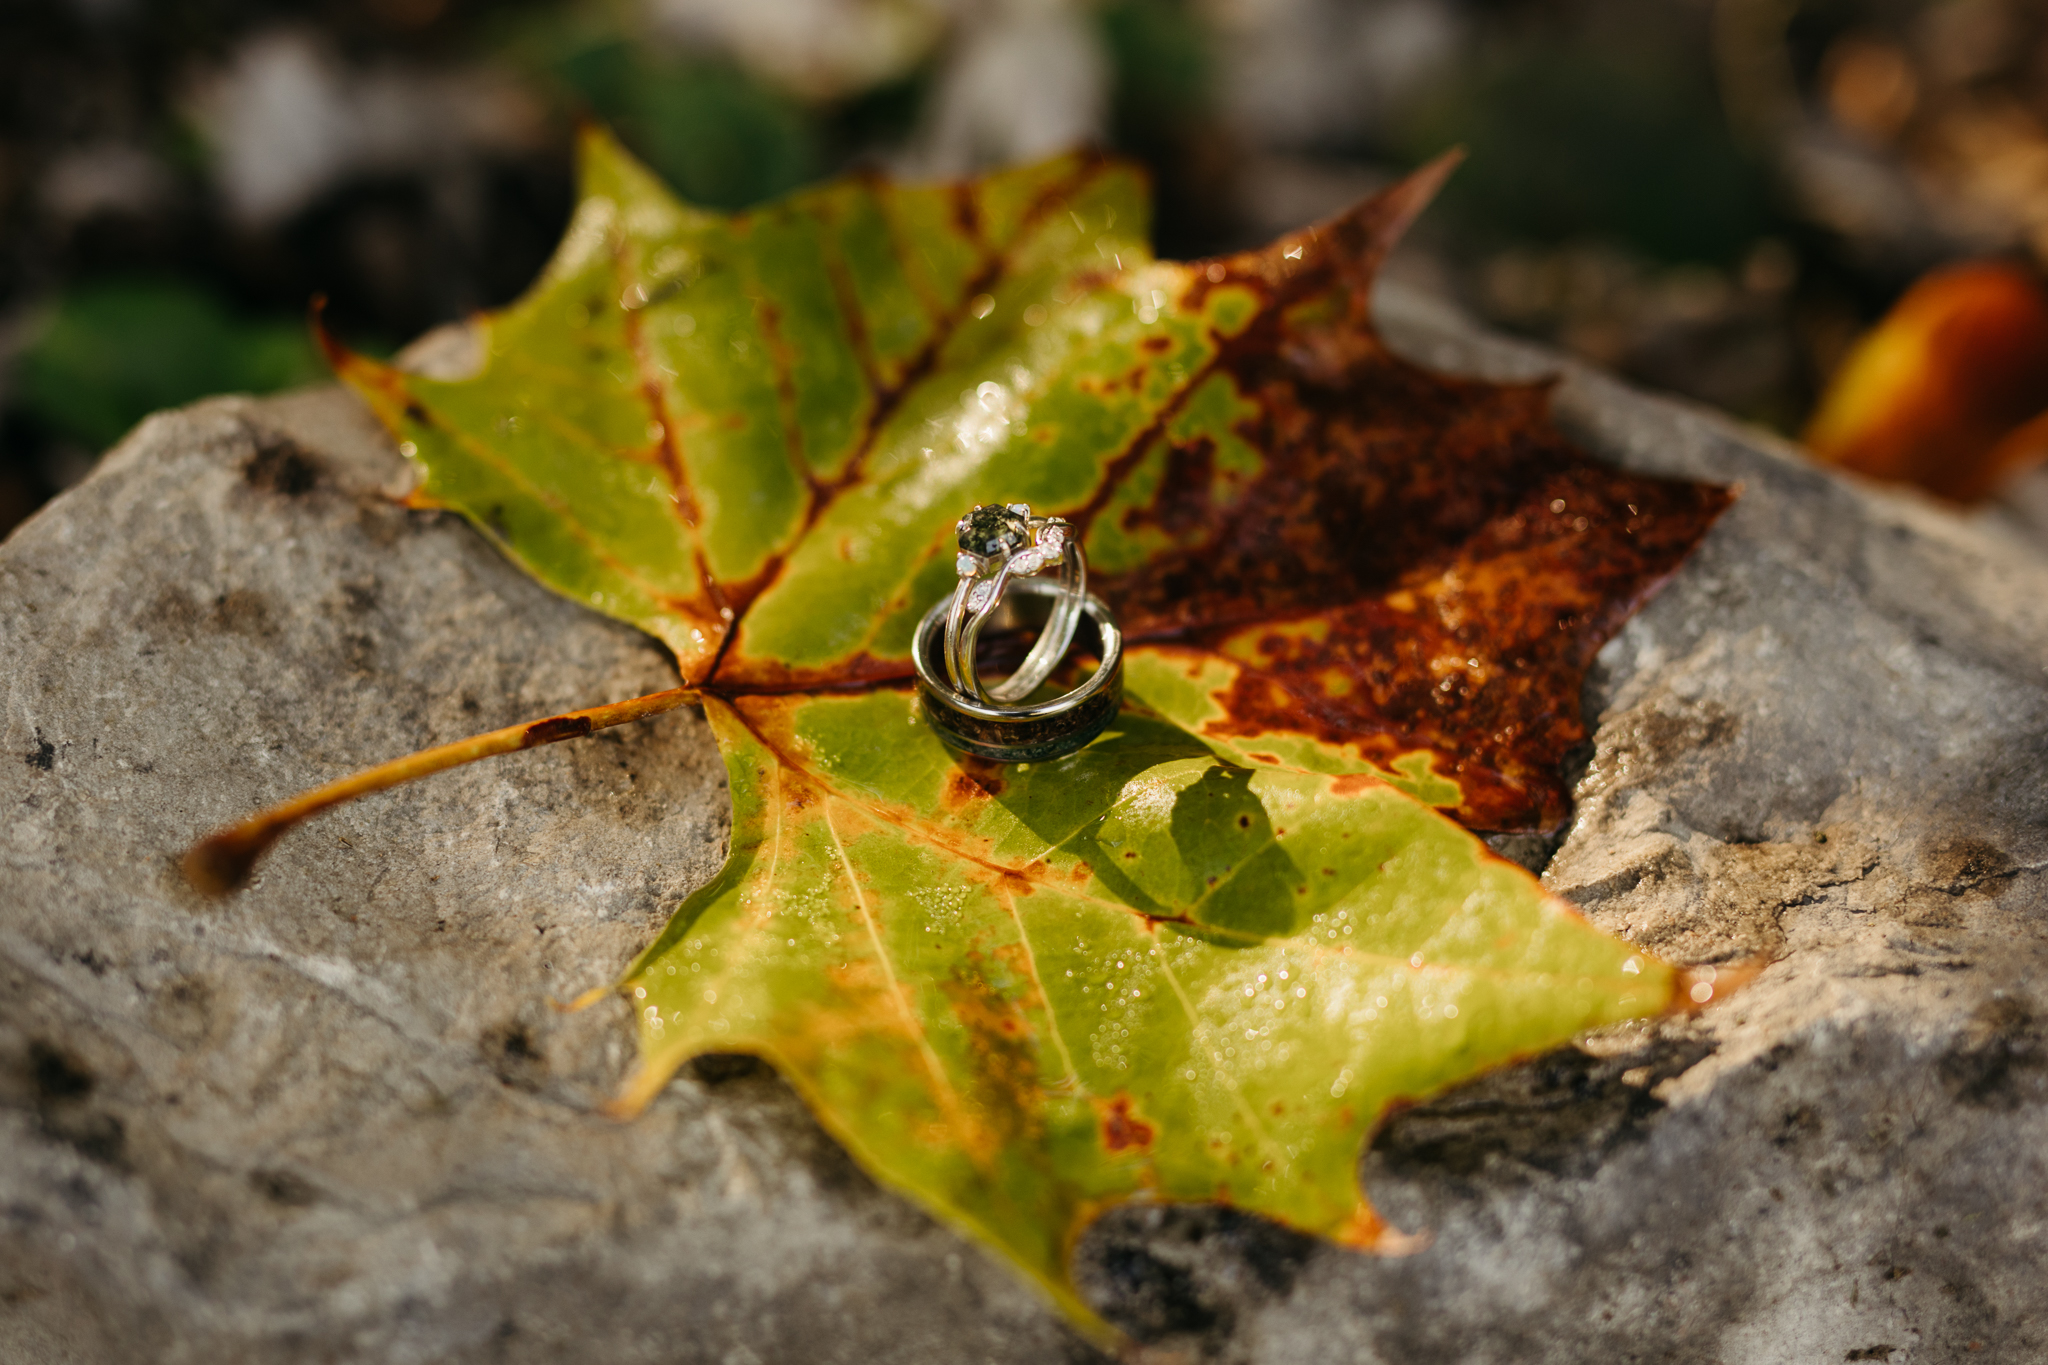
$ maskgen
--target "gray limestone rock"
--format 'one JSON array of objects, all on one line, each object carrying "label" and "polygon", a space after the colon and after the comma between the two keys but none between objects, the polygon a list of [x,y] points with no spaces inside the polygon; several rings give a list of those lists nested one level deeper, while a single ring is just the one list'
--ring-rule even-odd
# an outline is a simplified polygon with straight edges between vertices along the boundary
[{"label": "gray limestone rock", "polygon": [[[668,666],[647,640],[540,590],[454,518],[402,510],[384,495],[402,466],[353,400],[332,389],[263,402],[223,399],[153,419],[0,552],[0,1362],[1035,1362],[1102,1358],[999,1263],[860,1174],[773,1074],[735,1059],[698,1064],[632,1124],[597,1115],[628,1061],[624,1007],[549,1008],[611,978],[723,855],[724,779],[701,721],[687,714],[458,771],[345,808],[284,842],[248,893],[214,904],[184,888],[174,861],[192,837],[271,799],[415,747],[665,685]],[[1814,472],[1754,434],[1467,327],[1391,290],[1382,315],[1397,346],[1438,367],[1510,377],[1562,371],[1561,413],[1591,448],[1634,469],[1740,482],[1745,495],[1670,587],[1603,652],[1586,701],[1599,726],[1567,837],[1509,845],[1605,927],[1686,963],[1768,963],[1750,987],[1696,1019],[1614,1030],[1460,1088],[1389,1122],[1365,1161],[1375,1201],[1434,1244],[1406,1260],[1368,1259],[1221,1209],[1124,1208],[1096,1225],[1078,1251],[1083,1288],[1160,1362],[1919,1362],[2048,1359],[2048,560],[2018,511],[1965,520]]]}]

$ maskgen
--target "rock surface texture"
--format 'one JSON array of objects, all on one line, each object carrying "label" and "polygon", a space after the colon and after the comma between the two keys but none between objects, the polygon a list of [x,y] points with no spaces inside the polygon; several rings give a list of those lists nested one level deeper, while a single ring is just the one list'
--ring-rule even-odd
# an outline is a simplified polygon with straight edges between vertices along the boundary
[{"label": "rock surface texture", "polygon": [[[999,1263],[861,1175],[770,1072],[736,1060],[702,1062],[628,1125],[595,1114],[628,1062],[623,1004],[563,1015],[548,1005],[610,980],[722,856],[726,793],[709,734],[688,714],[466,769],[348,807],[284,841],[249,892],[212,904],[184,889],[174,862],[193,836],[303,787],[427,744],[668,684],[654,645],[533,585],[457,520],[392,505],[400,460],[351,398],[330,390],[263,402],[221,399],[151,421],[0,549],[0,1356],[14,1362],[1033,1362],[1104,1359]],[[1745,495],[1675,582],[1604,651],[1586,699],[1598,727],[1567,838],[1510,846],[1603,925],[1679,962],[1768,961],[1754,985],[1698,1019],[1612,1032],[1460,1088],[1388,1123],[1364,1166],[1381,1210],[1435,1242],[1406,1260],[1364,1258],[1219,1209],[1121,1209],[1079,1247],[1085,1289],[1160,1362],[1907,1362],[2048,1360],[2048,553],[1995,518],[1975,522],[1830,479],[1722,421],[1471,331],[1398,294],[1382,310],[1396,346],[1436,367],[1508,377],[1563,371],[1560,412],[1591,449],[1636,469],[1742,483]]]}]

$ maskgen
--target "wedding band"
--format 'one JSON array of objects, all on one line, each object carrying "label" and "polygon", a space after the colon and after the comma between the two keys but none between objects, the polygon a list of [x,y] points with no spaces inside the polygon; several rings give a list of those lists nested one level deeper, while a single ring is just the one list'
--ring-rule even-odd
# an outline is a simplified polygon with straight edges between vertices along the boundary
[{"label": "wedding band", "polygon": [[[1075,615],[1086,614],[1100,638],[1100,664],[1085,680],[1064,695],[1032,705],[989,704],[951,686],[944,636],[955,598],[940,599],[921,619],[913,653],[926,718],[947,742],[970,755],[997,762],[1019,763],[1051,760],[1076,751],[1098,736],[1116,716],[1121,702],[1121,634],[1110,611],[1097,597],[1080,597]],[[1053,613],[1068,599],[1057,582],[1040,578],[1020,578],[1009,585],[1014,593],[1055,599]]]},{"label": "wedding band", "polygon": [[[978,505],[956,523],[958,581],[948,606],[945,622],[945,673],[957,693],[987,705],[1005,706],[1018,703],[1041,686],[1068,651],[1087,596],[1087,570],[1079,539],[1065,519],[1033,517],[1028,503]],[[992,686],[983,686],[975,666],[976,648],[982,626],[1001,604],[1007,587],[1057,567],[1056,601],[1034,646],[1010,678]]]}]

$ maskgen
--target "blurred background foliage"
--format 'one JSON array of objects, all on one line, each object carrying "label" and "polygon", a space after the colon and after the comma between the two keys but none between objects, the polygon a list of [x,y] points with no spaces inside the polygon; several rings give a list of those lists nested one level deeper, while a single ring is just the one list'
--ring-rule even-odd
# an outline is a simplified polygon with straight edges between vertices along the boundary
[{"label": "blurred background foliage", "polygon": [[54,430],[95,450],[113,443],[142,415],[207,393],[272,391],[312,382],[326,374],[304,326],[292,320],[232,314],[214,293],[190,281],[171,277],[158,279],[97,278],[79,282],[63,294],[21,356],[15,378],[21,406]]},{"label": "blurred background foliage", "polygon": [[2000,258],[2023,294],[2048,258],[2048,0],[503,0],[0,0],[0,530],[89,469],[98,452],[149,411],[216,391],[274,391],[321,375],[303,320],[315,294],[351,345],[388,352],[434,325],[507,301],[533,277],[567,220],[575,120],[601,118],[694,202],[737,209],[856,165],[916,176],[953,175],[1094,140],[1145,161],[1159,186],[1158,247],[1185,257],[1247,246],[1334,210],[1454,144],[1471,155],[1390,270],[1492,322],[1796,434],[1861,334],[1918,278],[1949,261]]},{"label": "blurred background foliage", "polygon": [[569,49],[547,67],[595,116],[609,124],[686,199],[711,207],[739,210],[817,177],[823,166],[819,121],[808,109],[727,64],[660,57],[628,42],[613,39]]}]

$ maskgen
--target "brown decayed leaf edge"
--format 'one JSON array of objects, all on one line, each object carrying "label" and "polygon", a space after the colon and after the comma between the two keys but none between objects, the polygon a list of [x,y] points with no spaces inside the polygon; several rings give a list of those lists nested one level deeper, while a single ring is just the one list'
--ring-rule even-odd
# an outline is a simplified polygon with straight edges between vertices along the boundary
[{"label": "brown decayed leaf edge", "polygon": [[1372,275],[1452,166],[1446,159],[1335,219],[1262,249],[1196,268],[1197,291],[1230,283],[1255,288],[1270,301],[1253,327],[1227,343],[1216,364],[1260,410],[1236,432],[1265,458],[1261,474],[1217,505],[1211,442],[1171,443],[1159,501],[1125,513],[1128,524],[1154,522],[1174,532],[1213,527],[1197,544],[1100,583],[1132,640],[1253,661],[1222,702],[1230,718],[1205,732],[1236,740],[1289,731],[1355,749],[1384,768],[1400,755],[1426,749],[1464,794],[1454,818],[1481,830],[1554,830],[1570,813],[1560,765],[1587,734],[1579,706],[1584,674],[1595,653],[1678,566],[1736,495],[1730,488],[1630,474],[1591,460],[1557,430],[1549,412],[1554,381],[1511,385],[1439,375],[1395,356],[1380,339],[1369,312]]}]

